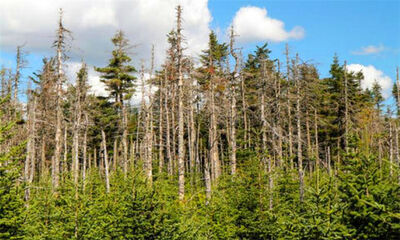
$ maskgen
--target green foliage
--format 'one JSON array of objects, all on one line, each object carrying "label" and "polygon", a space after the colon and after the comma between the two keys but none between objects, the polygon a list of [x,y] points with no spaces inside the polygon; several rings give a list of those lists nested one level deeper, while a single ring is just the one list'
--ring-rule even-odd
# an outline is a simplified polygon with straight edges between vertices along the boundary
[{"label": "green foliage", "polygon": [[103,74],[101,76],[101,80],[107,87],[107,89],[110,93],[110,97],[114,97],[116,106],[120,107],[124,100],[129,100],[134,92],[134,84],[136,77],[131,75],[137,71],[131,64],[130,66],[131,59],[128,55],[128,51],[130,47],[127,39],[122,31],[118,31],[112,39],[115,48],[112,52],[112,57],[109,61],[108,66],[101,68],[96,67],[95,70]]},{"label": "green foliage", "polygon": [[342,221],[348,228],[349,233],[353,238],[362,239],[396,239],[400,238],[400,204],[399,199],[400,193],[400,189],[398,185],[392,183],[393,179],[380,177],[377,164],[372,157],[355,155],[353,154],[345,158],[345,165],[342,173],[339,178],[341,180],[339,186],[341,200],[343,203]]},{"label": "green foliage", "polygon": [[[24,207],[22,198],[24,185],[19,182],[21,169],[19,163],[23,157],[22,151],[26,143],[24,142],[18,144],[12,145],[5,152],[4,150],[0,152],[0,239],[21,239],[23,235],[22,228],[24,213]],[[10,140],[15,132],[17,119],[6,119],[12,116],[7,115],[6,107],[10,102],[10,94],[7,97],[0,99],[0,143],[2,146]]]}]

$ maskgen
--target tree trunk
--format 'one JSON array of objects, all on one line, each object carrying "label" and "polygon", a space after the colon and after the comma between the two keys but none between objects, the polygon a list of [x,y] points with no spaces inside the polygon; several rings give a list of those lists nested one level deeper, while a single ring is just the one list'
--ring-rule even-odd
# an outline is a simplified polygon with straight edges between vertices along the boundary
[{"label": "tree trunk", "polygon": [[293,169],[293,143],[292,130],[293,132],[292,125],[291,106],[291,96],[290,87],[291,89],[290,82],[290,67],[289,48],[287,43],[286,45],[286,54],[287,74],[287,80],[288,84],[287,91],[287,104],[288,124],[288,128],[289,148],[289,154],[290,164],[290,168]]},{"label": "tree trunk", "polygon": [[236,85],[236,75],[238,74],[239,66],[239,60],[237,55],[234,50],[234,30],[232,26],[231,30],[230,43],[230,52],[233,57],[235,60],[235,65],[234,70],[232,73],[230,85],[230,127],[229,132],[230,154],[231,170],[231,174],[234,175],[236,174],[236,169],[237,165],[236,160],[236,125],[235,127],[236,121],[236,89],[235,91]]},{"label": "tree trunk", "polygon": [[344,140],[345,150],[347,154],[348,152],[348,141],[349,123],[349,115],[348,94],[348,84],[347,75],[346,64],[346,60],[344,63],[344,79],[345,103],[345,129]]},{"label": "tree trunk", "polygon": [[25,163],[24,175],[24,179],[27,185],[25,191],[25,199],[27,202],[30,198],[30,184],[32,183],[34,175],[35,167],[36,150],[35,145],[35,138],[36,130],[35,132],[36,118],[36,97],[33,96],[33,99],[30,99],[28,104],[29,108],[28,113],[28,134],[27,151]]},{"label": "tree trunk", "polygon": [[105,169],[106,187],[106,192],[109,193],[110,191],[109,173],[109,169],[108,156],[107,149],[106,136],[104,131],[103,129],[101,130],[102,138],[103,149],[104,163]]},{"label": "tree trunk", "polygon": [[184,198],[185,190],[185,185],[184,187],[185,181],[184,176],[185,172],[184,159],[184,133],[183,100],[183,84],[182,61],[182,50],[181,45],[182,41],[181,30],[181,7],[182,6],[178,5],[177,10],[177,49],[178,55],[177,59],[178,69],[178,178],[179,190],[178,188],[179,195],[179,199],[181,202]]},{"label": "tree trunk", "polygon": [[320,165],[319,152],[319,148],[318,131],[318,125],[317,110],[318,109],[314,108],[314,122],[315,146],[315,157],[316,161],[315,170],[316,170],[317,192],[319,189],[319,173]]},{"label": "tree trunk", "polygon": [[[163,138],[164,134],[163,129],[163,99],[165,88],[164,90],[163,78],[161,77],[160,76],[159,89],[159,157],[158,155],[159,161],[159,173],[161,173],[163,169],[164,165],[164,145]],[[166,77],[166,74],[164,74],[164,78]]]},{"label": "tree trunk", "polygon": [[389,174],[391,178],[393,175],[393,136],[392,123],[389,119]]},{"label": "tree trunk", "polygon": [[296,59],[294,67],[293,65],[294,71],[294,75],[296,87],[296,104],[297,126],[297,148],[298,168],[300,187],[299,186],[300,197],[300,201],[303,201],[304,197],[304,186],[303,159],[302,150],[301,123],[301,109],[300,102],[301,96],[300,87],[301,89],[300,83],[300,79],[299,79],[297,66],[298,60],[298,56],[296,56]]}]

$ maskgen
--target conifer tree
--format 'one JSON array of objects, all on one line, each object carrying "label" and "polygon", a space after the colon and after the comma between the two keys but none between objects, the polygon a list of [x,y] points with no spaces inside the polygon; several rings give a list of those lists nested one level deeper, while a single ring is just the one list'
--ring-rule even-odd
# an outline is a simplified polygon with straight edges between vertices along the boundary
[{"label": "conifer tree", "polygon": [[131,64],[130,66],[131,59],[128,55],[128,51],[130,48],[129,42],[122,31],[118,31],[112,39],[112,41],[115,47],[112,52],[112,56],[107,66],[102,68],[96,67],[95,70],[101,73],[101,80],[106,86],[110,96],[114,98],[114,102],[116,107],[120,112],[122,122],[120,126],[120,131],[122,132],[123,152],[123,170],[126,176],[127,171],[128,157],[128,132],[127,125],[128,119],[126,105],[124,101],[130,100],[134,91],[134,85],[136,78],[133,74],[137,71]]}]

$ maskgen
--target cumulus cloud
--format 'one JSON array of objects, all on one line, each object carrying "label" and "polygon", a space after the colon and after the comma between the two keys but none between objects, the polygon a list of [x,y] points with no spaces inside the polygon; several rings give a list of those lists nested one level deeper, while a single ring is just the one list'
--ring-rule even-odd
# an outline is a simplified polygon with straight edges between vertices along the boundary
[{"label": "cumulus cloud", "polygon": [[77,0],[43,0],[39,1],[22,0],[4,1],[0,10],[0,27],[2,34],[0,41],[0,47],[14,49],[16,44],[27,41],[28,47],[34,51],[48,51],[54,38],[58,19],[58,8],[64,8],[64,25],[73,32],[74,40],[73,44],[76,49],[71,50],[78,52],[78,47],[86,57],[97,56],[96,52],[103,53],[111,48],[110,39],[117,29],[121,29],[125,31],[132,43],[139,44],[136,53],[141,56],[142,51],[150,49],[151,44],[155,44],[159,52],[164,51],[166,46],[166,34],[175,27],[175,7],[181,3],[183,10],[183,26],[189,52],[196,52],[207,46],[207,40],[211,15],[207,6],[207,0],[138,0],[134,1],[114,0],[81,1]]},{"label": "cumulus cloud", "polygon": [[377,54],[385,50],[385,47],[382,45],[377,46],[371,45],[370,45],[366,47],[362,47],[361,50],[351,52],[355,55],[368,55]]},{"label": "cumulus cloud", "polygon": [[284,41],[291,39],[299,39],[303,38],[305,33],[303,28],[299,26],[295,27],[289,31],[285,30],[285,25],[283,21],[269,17],[265,8],[261,8],[250,6],[247,7],[243,7],[239,9],[234,18],[232,23],[235,30],[239,36],[238,39],[242,42],[265,41],[279,42]]},{"label": "cumulus cloud", "polygon": [[[137,0],[133,1],[119,0],[98,0],[94,1],[70,0],[42,0],[38,1],[26,0],[7,0],[1,2],[0,15],[0,50],[14,52],[16,45],[26,43],[26,50],[32,53],[50,56],[55,54],[55,50],[51,48],[57,27],[58,15],[59,8],[63,8],[64,14],[64,24],[72,33],[73,38],[68,55],[71,57],[71,61],[79,62],[82,58],[92,66],[104,66],[110,57],[113,46],[110,40],[117,30],[122,29],[135,48],[130,51],[136,67],[142,59],[149,61],[152,43],[155,45],[155,56],[156,66],[161,64],[168,46],[166,35],[175,27],[176,11],[176,5],[181,4],[183,11],[183,33],[185,37],[185,53],[196,56],[203,49],[207,47],[209,24],[212,18],[207,4],[208,0]],[[90,78],[93,83],[98,84],[98,77],[91,66],[89,73]]]},{"label": "cumulus cloud", "polygon": [[347,70],[353,72],[362,72],[364,76],[364,80],[361,83],[361,87],[364,89],[372,89],[372,87],[375,81],[382,87],[382,93],[385,98],[387,98],[390,96],[393,83],[392,79],[388,76],[384,74],[381,70],[376,69],[374,66],[370,65],[367,66],[359,64],[351,64],[347,66]]}]

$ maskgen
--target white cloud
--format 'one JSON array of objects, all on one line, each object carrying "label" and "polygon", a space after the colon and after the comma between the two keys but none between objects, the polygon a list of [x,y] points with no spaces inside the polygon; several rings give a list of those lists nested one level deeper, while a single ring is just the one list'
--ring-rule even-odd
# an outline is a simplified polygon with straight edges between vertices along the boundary
[{"label": "white cloud", "polygon": [[357,51],[353,51],[352,54],[357,55],[366,55],[377,54],[385,50],[385,48],[382,44],[378,46],[370,45],[366,47],[362,47],[361,50]]},{"label": "white cloud", "polygon": [[[100,81],[100,77],[99,73],[94,70],[93,66],[88,65],[90,66],[87,66],[88,70],[88,82],[91,87],[90,89],[90,93],[92,93],[98,96],[108,96],[108,93],[105,88],[105,84]],[[67,77],[67,78],[71,84],[75,84],[77,73],[80,69],[83,63],[79,62],[68,62],[65,67],[65,73]]]},{"label": "white cloud", "polygon": [[168,45],[166,35],[176,26],[176,5],[181,4],[183,11],[183,32],[186,43],[186,54],[196,55],[207,46],[209,30],[209,24],[212,18],[208,6],[208,0],[136,0],[132,1],[122,0],[39,0],[35,1],[29,0],[3,0],[0,9],[0,50],[14,52],[16,45],[27,43],[25,49],[31,53],[47,55],[55,55],[55,50],[51,48],[54,39],[57,26],[59,8],[63,8],[64,14],[64,26],[70,30],[74,39],[71,43],[71,48],[68,54],[73,62],[79,62],[83,58],[89,65],[89,81],[93,86],[94,91],[101,92],[98,76],[93,70],[93,66],[105,66],[111,54],[112,48],[111,38],[119,28],[125,32],[132,45],[137,45],[131,51],[132,58],[138,70],[141,59],[150,59],[151,45],[155,44],[155,61],[158,66],[162,63]]},{"label": "white cloud", "polygon": [[347,66],[347,71],[357,72],[361,71],[364,75],[364,79],[361,83],[361,87],[364,89],[372,89],[372,87],[375,81],[379,82],[378,83],[382,88],[382,93],[385,98],[387,98],[390,96],[393,83],[392,79],[388,76],[384,74],[381,70],[376,69],[374,66],[370,65],[367,66],[359,64],[351,64]]},{"label": "white cloud", "polygon": [[16,45],[27,42],[26,48],[31,52],[40,52],[48,54],[55,51],[51,48],[57,26],[59,7],[64,9],[64,26],[72,31],[74,40],[72,44],[71,55],[77,59],[84,57],[90,62],[103,65],[110,54],[112,47],[111,38],[117,30],[122,29],[127,35],[132,44],[138,44],[137,48],[133,49],[135,60],[148,59],[150,54],[151,45],[155,43],[156,56],[159,63],[164,55],[167,45],[166,34],[175,27],[176,6],[181,3],[183,10],[183,31],[187,44],[187,54],[198,53],[207,46],[211,15],[207,5],[208,0],[137,0],[133,1],[119,0],[99,0],[93,1],[71,0],[42,0],[38,1],[24,0],[7,0],[2,2],[0,10],[0,48],[4,50],[13,51]]},{"label": "white cloud", "polygon": [[289,31],[285,30],[284,22],[280,20],[269,17],[265,8],[261,8],[250,6],[246,7],[243,7],[239,9],[234,18],[232,23],[236,31],[239,36],[238,39],[242,42],[262,41],[266,41],[278,42],[285,41],[291,39],[299,39],[303,38],[305,33],[303,28],[299,26],[294,27],[293,29]]}]

